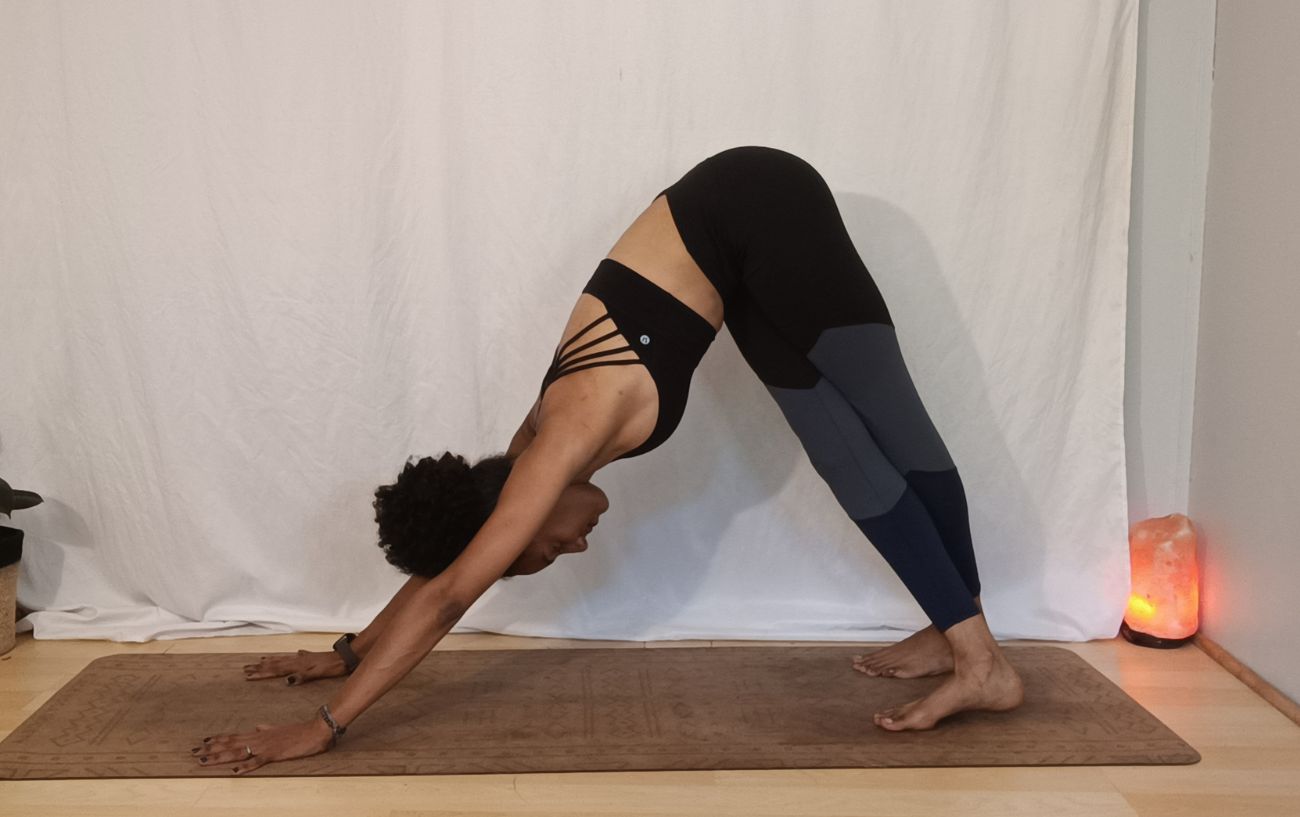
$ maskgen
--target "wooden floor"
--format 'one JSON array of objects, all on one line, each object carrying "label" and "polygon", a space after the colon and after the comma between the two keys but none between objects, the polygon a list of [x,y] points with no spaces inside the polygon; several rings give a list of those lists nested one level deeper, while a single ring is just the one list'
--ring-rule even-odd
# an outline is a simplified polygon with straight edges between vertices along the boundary
[{"label": "wooden floor", "polygon": [[[119,780],[0,781],[0,817],[184,816],[238,817],[366,817],[635,815],[642,817],[673,815],[887,815],[891,817],[964,815],[1052,817],[1130,815],[1146,817],[1281,817],[1300,814],[1300,729],[1191,643],[1173,651],[1147,649],[1114,640],[1059,644],[1080,654],[1200,751],[1203,762],[1188,766],[1020,767],[526,774],[501,775]],[[121,652],[248,652],[328,649],[337,633],[183,639],[140,644],[99,641],[33,640],[27,632],[10,653],[0,657],[0,740],[96,657]],[[597,647],[656,648],[789,642],[598,642],[524,638],[485,634],[448,635],[437,649]]]}]

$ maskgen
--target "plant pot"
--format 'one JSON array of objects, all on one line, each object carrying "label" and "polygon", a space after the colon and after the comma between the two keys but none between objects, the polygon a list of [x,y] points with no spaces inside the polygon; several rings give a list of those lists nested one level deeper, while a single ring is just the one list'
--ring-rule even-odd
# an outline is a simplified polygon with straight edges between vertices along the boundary
[{"label": "plant pot", "polygon": [[15,645],[15,625],[17,580],[24,532],[20,529],[0,525],[0,655],[9,652]]}]

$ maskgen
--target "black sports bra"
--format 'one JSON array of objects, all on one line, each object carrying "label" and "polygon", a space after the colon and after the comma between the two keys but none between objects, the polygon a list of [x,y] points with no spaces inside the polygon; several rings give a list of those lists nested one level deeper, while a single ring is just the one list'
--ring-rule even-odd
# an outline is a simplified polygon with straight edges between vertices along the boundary
[{"label": "black sports bra", "polygon": [[[640,455],[654,449],[670,436],[683,416],[692,375],[717,333],[709,322],[670,293],[628,267],[606,257],[599,264],[582,291],[598,298],[606,309],[605,313],[569,338],[557,350],[542,382],[539,398],[553,381],[570,373],[599,366],[634,364],[645,365],[655,383],[659,401],[658,417],[654,429],[644,443],[616,458],[621,459]],[[573,357],[583,350],[621,333],[627,345]],[[601,322],[606,322],[606,333],[566,352],[568,346]],[[639,359],[626,359],[583,362],[633,349]]]}]

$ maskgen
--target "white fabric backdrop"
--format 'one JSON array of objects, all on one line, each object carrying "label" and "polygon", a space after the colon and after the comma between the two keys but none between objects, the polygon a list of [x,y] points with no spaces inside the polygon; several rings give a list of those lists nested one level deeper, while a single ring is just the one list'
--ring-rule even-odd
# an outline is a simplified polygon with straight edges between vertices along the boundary
[{"label": "white fabric backdrop", "polygon": [[[965,478],[988,618],[998,638],[1083,639],[1115,635],[1129,590],[1122,415],[1126,258],[1138,3],[690,2],[386,3],[7,3],[0,7],[0,476],[47,499],[12,522],[28,531],[18,595],[38,638],[152,639],[209,634],[358,629],[404,581],[377,549],[371,498],[410,455],[501,452],[530,405],[572,304],[598,261],[654,194],[704,157],[735,144],[769,144],[803,155],[828,179],[859,250],[888,300],[915,382]],[[918,606],[839,506],[724,329],[697,371],[683,424],[663,447],[595,474],[613,502],[584,555],[492,589],[456,629],[587,638],[895,639],[928,623]]]}]

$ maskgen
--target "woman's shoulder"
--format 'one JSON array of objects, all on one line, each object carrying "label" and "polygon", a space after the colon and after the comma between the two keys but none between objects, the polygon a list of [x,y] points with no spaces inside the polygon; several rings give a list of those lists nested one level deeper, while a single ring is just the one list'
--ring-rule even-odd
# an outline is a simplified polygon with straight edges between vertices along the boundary
[{"label": "woman's shoulder", "polygon": [[591,473],[640,445],[651,435],[657,421],[658,401],[656,386],[644,365],[598,367],[570,374],[553,382],[534,407],[533,439],[543,434],[562,435],[573,438],[577,444],[593,446],[595,453],[590,469]]},{"label": "woman's shoulder", "polygon": [[639,445],[651,435],[658,418],[658,390],[651,374],[599,299],[588,293],[581,293],[562,331],[555,351],[564,357],[559,366],[560,377],[548,371],[551,378],[528,414],[532,435],[538,435],[548,428],[595,439],[600,450],[592,469],[599,468]]}]

